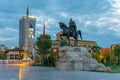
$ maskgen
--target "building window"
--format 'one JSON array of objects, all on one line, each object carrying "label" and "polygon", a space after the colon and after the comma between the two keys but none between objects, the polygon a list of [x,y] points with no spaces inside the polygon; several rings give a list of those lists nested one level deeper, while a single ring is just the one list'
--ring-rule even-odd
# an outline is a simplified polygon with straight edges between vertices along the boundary
[{"label": "building window", "polygon": [[91,50],[89,50],[89,53],[91,53]]},{"label": "building window", "polygon": [[86,47],[86,45],[83,45],[83,47]]},{"label": "building window", "polygon": [[90,44],[88,47],[91,48]]}]

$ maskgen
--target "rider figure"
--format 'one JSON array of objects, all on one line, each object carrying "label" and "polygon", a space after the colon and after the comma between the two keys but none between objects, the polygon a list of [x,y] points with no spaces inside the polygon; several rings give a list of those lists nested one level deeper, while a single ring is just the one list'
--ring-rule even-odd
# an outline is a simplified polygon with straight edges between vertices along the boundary
[{"label": "rider figure", "polygon": [[75,23],[72,19],[72,17],[69,22],[69,27],[71,31],[69,31],[73,33],[73,36],[76,36],[76,27],[77,27]]}]

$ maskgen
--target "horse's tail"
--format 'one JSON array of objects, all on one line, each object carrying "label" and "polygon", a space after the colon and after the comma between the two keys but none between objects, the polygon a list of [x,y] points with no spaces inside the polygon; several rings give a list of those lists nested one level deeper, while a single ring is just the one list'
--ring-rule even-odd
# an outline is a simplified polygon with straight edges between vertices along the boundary
[{"label": "horse's tail", "polygon": [[81,40],[82,38],[82,34],[80,30],[78,30],[78,35],[79,33]]}]

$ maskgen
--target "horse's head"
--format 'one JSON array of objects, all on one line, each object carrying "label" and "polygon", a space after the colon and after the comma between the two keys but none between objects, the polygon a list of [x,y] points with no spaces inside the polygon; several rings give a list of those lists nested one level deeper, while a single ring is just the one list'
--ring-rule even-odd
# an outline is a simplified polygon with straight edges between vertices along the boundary
[{"label": "horse's head", "polygon": [[60,29],[63,29],[65,27],[66,29],[67,25],[62,22],[59,22]]}]

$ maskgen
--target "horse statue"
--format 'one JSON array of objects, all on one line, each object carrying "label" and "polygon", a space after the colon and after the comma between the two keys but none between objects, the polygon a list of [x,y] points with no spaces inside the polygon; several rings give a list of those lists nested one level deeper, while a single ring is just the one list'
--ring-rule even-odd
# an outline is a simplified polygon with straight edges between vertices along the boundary
[{"label": "horse statue", "polygon": [[62,32],[62,34],[60,34],[60,38],[63,39],[62,36],[65,36],[68,40],[68,44],[70,44],[70,37],[73,37],[75,40],[75,45],[77,45],[78,38],[78,34],[79,34],[81,39],[82,39],[82,34],[80,30],[77,31],[77,27],[75,23],[72,19],[72,17],[69,22],[69,27],[67,27],[67,25],[62,22],[59,22],[60,29],[64,30]]}]

